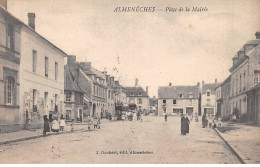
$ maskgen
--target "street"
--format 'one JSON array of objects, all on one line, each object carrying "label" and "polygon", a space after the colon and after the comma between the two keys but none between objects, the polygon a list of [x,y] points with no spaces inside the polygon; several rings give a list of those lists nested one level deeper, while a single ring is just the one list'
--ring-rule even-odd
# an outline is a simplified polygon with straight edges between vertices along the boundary
[{"label": "street", "polygon": [[[190,127],[190,134],[184,136],[180,135],[180,117],[169,117],[166,123],[162,117],[148,117],[143,117],[143,122],[114,121],[101,124],[101,129],[95,130],[88,132],[86,124],[86,130],[78,132],[44,137],[36,139],[0,146],[0,163],[95,163],[120,163],[124,164],[129,163],[133,164],[146,163],[183,163],[223,163],[240,163],[237,159],[231,152],[225,144],[219,137],[213,129],[205,129],[201,128],[201,122],[191,122]],[[130,154],[132,152],[147,153],[145,154]]]}]

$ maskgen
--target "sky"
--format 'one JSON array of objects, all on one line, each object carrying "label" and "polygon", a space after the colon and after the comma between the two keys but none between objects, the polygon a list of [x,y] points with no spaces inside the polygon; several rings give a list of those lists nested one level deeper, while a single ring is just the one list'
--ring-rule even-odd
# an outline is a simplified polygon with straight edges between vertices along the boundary
[{"label": "sky", "polygon": [[[195,85],[199,82],[212,83],[217,79],[220,82],[224,81],[229,75],[229,69],[232,65],[232,58],[245,42],[251,39],[255,39],[255,32],[260,30],[260,0],[217,0],[213,1],[201,0],[8,0],[8,11],[27,24],[28,22],[27,13],[32,12],[36,14],[36,31],[46,38],[69,55],[77,55],[77,61],[91,61],[94,68],[102,71],[106,69],[108,73],[115,76],[123,86],[134,86],[137,77],[139,85],[144,88],[148,85],[150,97],[158,96],[158,86],[168,86],[171,81],[173,86],[178,85]],[[156,12],[113,12],[118,7],[155,7]],[[166,7],[178,8],[183,7],[207,7],[207,12],[165,12]]]}]

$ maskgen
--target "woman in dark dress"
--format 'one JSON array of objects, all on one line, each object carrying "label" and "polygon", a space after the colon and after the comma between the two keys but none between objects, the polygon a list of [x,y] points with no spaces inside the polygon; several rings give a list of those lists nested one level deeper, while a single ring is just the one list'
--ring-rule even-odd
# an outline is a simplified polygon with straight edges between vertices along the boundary
[{"label": "woman in dark dress", "polygon": [[182,135],[186,135],[187,131],[187,118],[186,120],[184,113],[181,118],[181,133]]},{"label": "woman in dark dress", "polygon": [[44,120],[44,124],[43,135],[46,136],[46,132],[50,132],[49,121],[46,114],[45,116],[44,114],[43,118]]}]

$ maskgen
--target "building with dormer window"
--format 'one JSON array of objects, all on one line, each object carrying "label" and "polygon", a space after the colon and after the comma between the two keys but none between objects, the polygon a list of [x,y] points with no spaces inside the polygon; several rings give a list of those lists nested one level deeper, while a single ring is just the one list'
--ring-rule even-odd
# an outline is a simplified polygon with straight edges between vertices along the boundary
[{"label": "building with dormer window", "polygon": [[183,113],[186,114],[192,115],[199,112],[199,104],[200,92],[199,83],[196,84],[198,85],[192,86],[172,86],[170,82],[169,86],[161,87],[159,87],[158,92],[158,115],[162,115],[165,113],[168,115],[179,115]]}]

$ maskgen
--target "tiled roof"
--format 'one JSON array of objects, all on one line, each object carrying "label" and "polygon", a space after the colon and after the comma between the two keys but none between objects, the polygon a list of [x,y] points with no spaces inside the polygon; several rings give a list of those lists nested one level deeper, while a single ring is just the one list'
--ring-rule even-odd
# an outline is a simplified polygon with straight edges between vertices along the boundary
[{"label": "tiled roof", "polygon": [[168,86],[166,87],[159,87],[158,94],[158,98],[170,98],[172,99],[179,98],[179,94],[182,94],[184,99],[189,97],[189,94],[193,94],[193,98],[199,98],[199,87],[195,86]]},{"label": "tiled roof", "polygon": [[206,84],[202,85],[202,94],[206,94],[206,91],[209,90],[211,91],[211,94],[215,94],[215,88],[219,86],[221,84],[219,83],[213,83],[209,84]]},{"label": "tiled roof", "polygon": [[[127,97],[128,96],[136,96],[149,97],[147,93],[146,93],[142,87],[125,87]],[[130,94],[133,93],[133,95]],[[140,92],[140,96],[139,94]]]},{"label": "tiled roof", "polygon": [[64,82],[65,80],[64,86],[64,90],[75,91],[84,93],[84,91],[77,85],[73,76],[68,67],[68,65],[65,65],[64,70],[65,79]]}]

